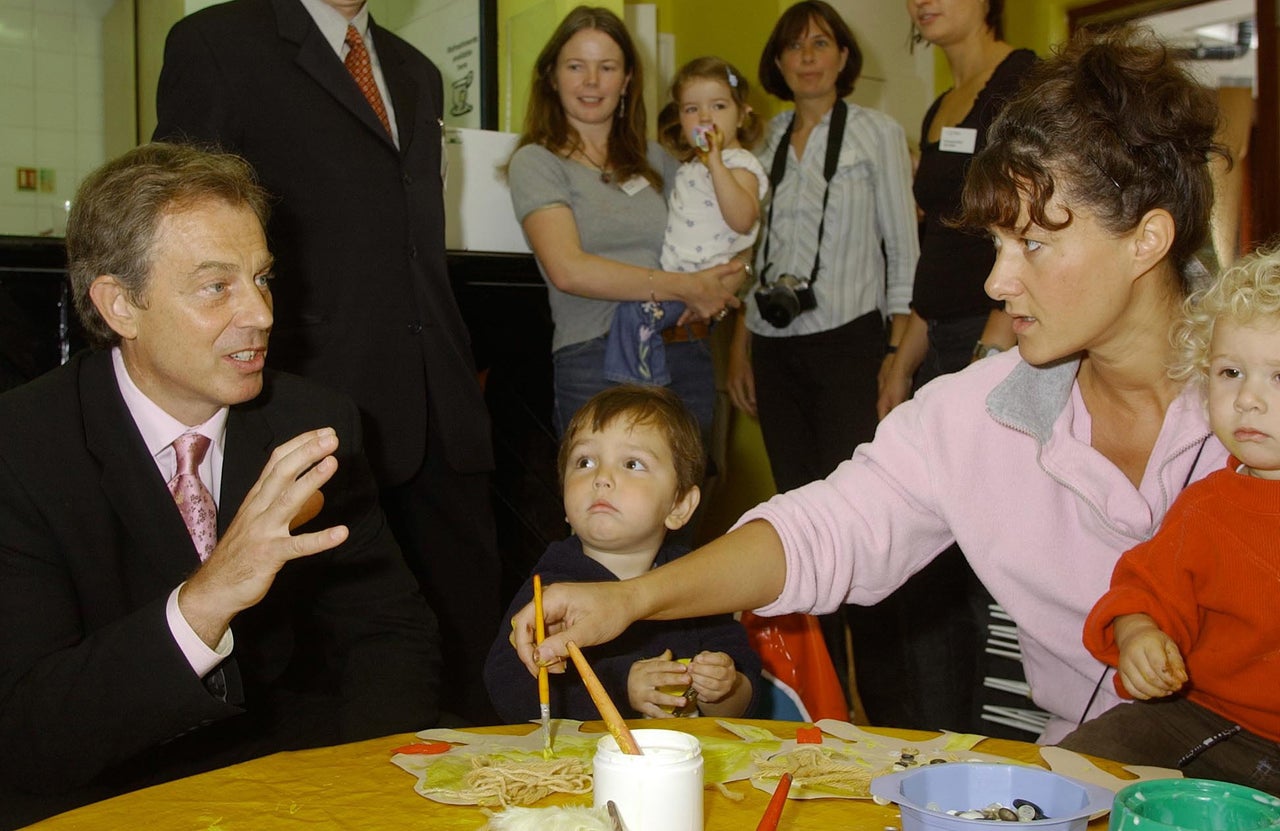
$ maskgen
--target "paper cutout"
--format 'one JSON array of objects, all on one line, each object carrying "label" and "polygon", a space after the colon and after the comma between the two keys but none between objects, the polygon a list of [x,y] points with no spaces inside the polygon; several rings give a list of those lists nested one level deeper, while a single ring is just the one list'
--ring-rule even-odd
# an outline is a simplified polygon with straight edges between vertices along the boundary
[{"label": "paper cutout", "polygon": [[[390,761],[418,779],[414,791],[433,801],[456,805],[476,804],[459,798],[462,778],[471,768],[472,757],[497,753],[512,759],[542,760],[543,741],[539,722],[530,722],[530,731],[523,735],[477,733],[442,728],[422,731],[415,735],[425,742],[445,742],[455,745],[447,752],[437,755],[397,753]],[[985,738],[979,735],[947,733],[928,739],[906,741],[864,731],[848,723],[829,719],[815,724],[826,734],[821,746],[862,759],[870,770],[889,772],[907,747],[914,752],[916,761],[926,763],[937,757],[949,761],[971,760],[1015,764],[1025,764],[996,754],[973,752],[972,747]],[[760,777],[756,762],[800,747],[795,739],[784,739],[759,726],[716,720],[717,724],[737,738],[698,736],[704,759],[704,780],[707,785],[749,780],[756,789],[772,794],[778,780]],[[590,765],[603,732],[581,732],[583,722],[563,719],[550,720],[555,758],[580,758]],[[836,793],[807,790],[796,782],[787,797],[793,799],[837,798],[870,799],[870,794]]]},{"label": "paper cutout", "polygon": [[1115,792],[1137,781],[1142,781],[1175,778],[1183,778],[1183,773],[1178,770],[1152,766],[1122,765],[1123,769],[1133,774],[1137,778],[1125,779],[1108,773],[1095,765],[1084,756],[1071,750],[1055,746],[1045,746],[1040,748],[1040,754],[1054,772],[1077,779],[1099,785]]},{"label": "paper cutout", "polygon": [[[905,750],[912,754],[916,764],[926,764],[935,759],[947,761],[979,761],[1023,765],[1023,762],[994,754],[972,751],[973,747],[987,737],[975,734],[944,733],[932,738],[908,741],[865,731],[847,722],[825,719],[815,723],[831,739],[823,738],[823,750],[839,754],[879,775],[892,772],[894,763],[900,761]],[[788,799],[872,799],[870,792],[837,791],[827,788],[807,788],[802,781],[794,781],[788,794]],[[777,779],[752,775],[751,782],[756,789],[772,794],[778,783]],[[801,745],[794,741],[784,741],[782,748],[770,757],[796,749]]]}]

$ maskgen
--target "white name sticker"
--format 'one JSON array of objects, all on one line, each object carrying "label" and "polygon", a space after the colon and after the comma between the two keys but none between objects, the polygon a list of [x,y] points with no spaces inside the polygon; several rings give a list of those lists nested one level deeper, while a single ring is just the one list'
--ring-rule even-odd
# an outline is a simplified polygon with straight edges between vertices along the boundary
[{"label": "white name sticker", "polygon": [[619,186],[627,196],[633,196],[645,189],[649,184],[648,180],[641,176],[637,176]]},{"label": "white name sticker", "polygon": [[976,148],[977,130],[973,128],[943,127],[939,147],[942,152],[973,154]]}]

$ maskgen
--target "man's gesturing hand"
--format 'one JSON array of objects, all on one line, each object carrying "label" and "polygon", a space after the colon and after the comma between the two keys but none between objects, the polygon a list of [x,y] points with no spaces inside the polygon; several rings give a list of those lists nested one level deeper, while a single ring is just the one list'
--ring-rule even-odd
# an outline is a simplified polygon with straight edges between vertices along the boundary
[{"label": "man's gesturing hand", "polygon": [[337,470],[336,450],[339,442],[334,429],[326,427],[299,435],[275,449],[263,471],[210,556],[183,587],[179,597],[179,609],[194,631],[211,647],[216,646],[236,614],[257,604],[265,596],[280,569],[289,561],[333,548],[348,538],[348,528],[339,525],[312,533],[290,535],[290,522]]}]

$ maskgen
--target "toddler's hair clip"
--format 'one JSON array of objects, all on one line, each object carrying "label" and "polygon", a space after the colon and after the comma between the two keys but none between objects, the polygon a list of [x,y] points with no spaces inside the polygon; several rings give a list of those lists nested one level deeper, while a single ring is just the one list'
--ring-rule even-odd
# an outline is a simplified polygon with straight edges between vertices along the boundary
[{"label": "toddler's hair clip", "polygon": [[726,70],[727,79],[730,86],[735,89],[738,87],[738,78],[734,72],[730,70]]}]

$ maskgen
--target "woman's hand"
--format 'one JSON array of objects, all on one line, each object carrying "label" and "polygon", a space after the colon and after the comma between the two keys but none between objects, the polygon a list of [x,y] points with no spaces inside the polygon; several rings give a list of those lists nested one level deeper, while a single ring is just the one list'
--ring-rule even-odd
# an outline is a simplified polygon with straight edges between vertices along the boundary
[{"label": "woman's hand", "polygon": [[676,299],[686,303],[686,314],[680,319],[682,324],[697,320],[721,319],[720,312],[739,307],[741,303],[736,294],[746,277],[743,263],[737,259],[693,273],[677,275],[679,279],[669,282]]},{"label": "woman's hand", "polygon": [[727,391],[734,407],[754,417],[757,416],[757,409],[754,376],[749,353],[749,341],[750,335],[745,324],[745,314],[740,311],[735,318],[728,359],[727,378]]},{"label": "woman's hand", "polygon": [[890,354],[885,357],[878,375],[878,383],[879,393],[877,403],[878,418],[882,419],[891,411],[910,397],[912,385],[912,378],[895,368],[896,355]]},{"label": "woman's hand", "polygon": [[509,639],[529,671],[536,676],[540,665],[546,665],[551,672],[564,672],[568,652],[565,642],[571,640],[583,647],[611,641],[639,617],[628,604],[634,595],[624,583],[576,583],[558,582],[544,590],[543,603],[547,637],[541,647],[536,646],[535,606],[531,601],[512,618],[512,632]]},{"label": "woman's hand", "polygon": [[887,355],[883,361],[878,377],[879,396],[877,402],[878,418],[883,419],[893,409],[911,397],[915,373],[923,362],[928,348],[928,323],[913,310],[908,316],[894,315],[889,341],[897,350]]}]

